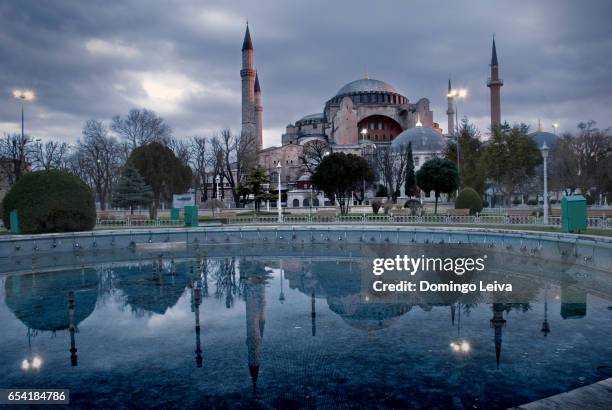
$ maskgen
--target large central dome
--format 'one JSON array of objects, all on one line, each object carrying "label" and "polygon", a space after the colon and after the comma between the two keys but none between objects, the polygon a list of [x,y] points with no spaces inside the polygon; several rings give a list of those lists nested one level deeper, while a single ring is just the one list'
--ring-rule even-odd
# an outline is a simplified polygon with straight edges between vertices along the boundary
[{"label": "large central dome", "polygon": [[365,92],[381,92],[398,93],[394,88],[386,82],[374,79],[370,79],[366,78],[353,81],[347,84],[340,89],[336,95],[337,96],[345,95],[349,94]]}]

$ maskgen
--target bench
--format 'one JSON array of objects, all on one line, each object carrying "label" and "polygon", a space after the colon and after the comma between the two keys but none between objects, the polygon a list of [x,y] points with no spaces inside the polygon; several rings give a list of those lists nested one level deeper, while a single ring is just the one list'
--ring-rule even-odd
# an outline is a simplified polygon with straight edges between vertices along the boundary
[{"label": "bench", "polygon": [[447,211],[447,215],[450,216],[469,216],[470,214],[470,209],[468,208],[461,208],[459,209],[448,209]]},{"label": "bench", "polygon": [[604,218],[608,217],[612,217],[612,209],[598,209],[588,208],[587,211],[587,217],[604,217]]}]

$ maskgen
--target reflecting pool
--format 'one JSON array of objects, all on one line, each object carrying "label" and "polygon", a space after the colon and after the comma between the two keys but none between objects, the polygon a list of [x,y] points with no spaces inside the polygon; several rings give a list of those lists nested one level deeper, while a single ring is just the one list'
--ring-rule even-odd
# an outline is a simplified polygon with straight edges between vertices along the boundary
[{"label": "reflecting pool", "polygon": [[612,302],[609,277],[593,272],[539,262],[533,266],[512,256],[512,264],[502,259],[491,269],[496,278],[522,277],[516,283],[524,288],[521,301],[493,297],[472,298],[456,293],[430,299],[425,295],[395,302],[367,300],[362,285],[363,256],[356,250],[335,251],[327,247],[280,257],[242,255],[238,252],[141,253],[128,258],[106,258],[114,262],[84,263],[82,259],[72,259],[73,264],[0,275],[0,346],[0,385],[4,388],[69,388],[72,405],[103,408],[138,407],[186,408],[191,407],[325,407],[508,408],[602,380],[612,374]]}]

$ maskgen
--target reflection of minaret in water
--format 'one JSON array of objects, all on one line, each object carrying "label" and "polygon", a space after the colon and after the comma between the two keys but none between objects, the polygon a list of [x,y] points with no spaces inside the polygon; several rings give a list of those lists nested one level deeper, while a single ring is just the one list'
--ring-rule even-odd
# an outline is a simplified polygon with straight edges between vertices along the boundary
[{"label": "reflection of minaret in water", "polygon": [[283,284],[283,278],[284,274],[283,267],[283,263],[281,259],[280,262],[280,290],[279,301],[284,304],[285,298]]},{"label": "reflection of minaret in water", "polygon": [[245,286],[246,327],[247,333],[246,339],[248,354],[248,365],[253,387],[253,392],[256,393],[257,382],[260,365],[261,345],[264,333],[265,321],[265,282],[264,277],[257,277],[257,275],[248,276]]},{"label": "reflection of minaret in water", "polygon": [[316,315],[315,304],[316,302],[314,289],[311,294],[311,319],[312,337],[316,336]]},{"label": "reflection of minaret in water", "polygon": [[69,321],[70,343],[71,346],[69,350],[71,354],[70,356],[71,366],[77,366],[77,351],[75,339],[75,333],[77,330],[74,318],[75,310],[75,294],[73,290],[68,293],[68,305]]},{"label": "reflection of minaret in water", "polygon": [[194,311],[195,319],[196,348],[195,352],[196,356],[196,366],[201,369],[203,362],[200,334],[200,306],[202,298],[201,293],[201,288],[197,285],[193,287],[192,296],[192,302]]},{"label": "reflection of minaret in water", "polygon": [[545,288],[544,312],[544,320],[542,324],[541,331],[545,338],[550,332],[550,326],[548,320],[548,316],[547,295],[547,288]]},{"label": "reflection of minaret in water", "polygon": [[495,334],[494,338],[495,346],[496,361],[497,367],[499,367],[501,351],[502,339],[502,328],[506,325],[506,320],[503,318],[504,306],[502,303],[493,303],[492,310],[493,308],[493,317],[490,321],[492,327],[494,327]]}]

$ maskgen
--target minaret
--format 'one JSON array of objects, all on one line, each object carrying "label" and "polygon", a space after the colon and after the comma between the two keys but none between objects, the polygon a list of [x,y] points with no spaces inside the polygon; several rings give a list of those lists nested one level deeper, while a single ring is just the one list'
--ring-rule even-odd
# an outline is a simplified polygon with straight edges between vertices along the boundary
[{"label": "minaret", "polygon": [[262,112],[263,110],[262,95],[258,77],[258,74],[256,73],[254,89],[255,102],[254,109],[254,118],[257,148],[258,152],[262,147],[263,138],[262,133]]},{"label": "minaret", "polygon": [[254,120],[255,93],[254,88],[256,73],[254,66],[254,52],[249,29],[247,22],[247,26],[242,47],[242,67],[240,74],[242,81],[242,135],[253,135],[255,131]]},{"label": "minaret", "polygon": [[192,301],[195,318],[195,324],[196,346],[195,354],[196,366],[199,368],[201,368],[203,364],[203,359],[201,346],[200,327],[200,306],[202,299],[202,295],[200,286],[195,285],[192,292]]},{"label": "minaret", "polygon": [[454,118],[455,114],[454,109],[454,99],[452,95],[451,81],[449,77],[448,84],[448,91],[447,95],[448,107],[446,112],[448,119],[448,127],[447,134],[451,135],[455,133],[455,129]]},{"label": "minaret", "polygon": [[490,77],[488,80],[487,85],[490,89],[491,119],[491,128],[498,127],[501,123],[501,101],[500,92],[503,82],[499,77],[499,69],[496,49],[495,38],[493,38],[492,49],[492,54],[490,68]]}]

